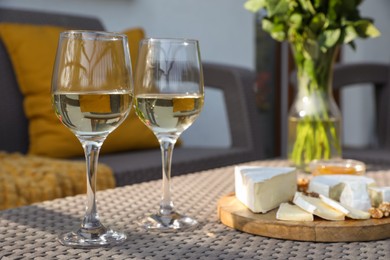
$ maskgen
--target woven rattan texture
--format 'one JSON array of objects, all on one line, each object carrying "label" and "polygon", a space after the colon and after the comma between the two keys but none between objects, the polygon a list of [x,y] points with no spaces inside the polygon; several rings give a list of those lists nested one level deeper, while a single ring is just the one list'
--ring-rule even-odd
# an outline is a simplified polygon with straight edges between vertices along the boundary
[{"label": "woven rattan texture", "polygon": [[[233,166],[209,171],[182,176],[173,178],[173,197],[178,211],[186,213],[197,218],[202,225],[194,231],[171,233],[144,232],[133,223],[137,217],[156,209],[159,201],[161,181],[156,181],[103,191],[98,193],[98,206],[102,222],[110,226],[128,232],[128,239],[124,244],[109,248],[102,248],[86,250],[69,248],[59,244],[56,240],[57,234],[73,229],[79,225],[83,214],[85,196],[70,197],[0,212],[0,259],[4,260],[9,259],[267,259],[384,259],[390,259],[390,240],[367,242],[341,243],[316,243],[281,240],[252,235],[230,229],[219,222],[216,209],[217,201],[220,197],[234,190]],[[390,170],[368,173],[384,185],[390,185]],[[252,165],[259,165],[278,166],[285,165],[284,161],[273,161],[253,162]]]}]

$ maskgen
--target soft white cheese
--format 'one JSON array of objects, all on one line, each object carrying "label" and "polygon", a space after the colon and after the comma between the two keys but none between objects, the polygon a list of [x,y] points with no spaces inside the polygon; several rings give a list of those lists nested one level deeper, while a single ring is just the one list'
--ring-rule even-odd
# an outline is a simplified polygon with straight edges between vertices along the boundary
[{"label": "soft white cheese", "polygon": [[369,187],[368,189],[371,200],[371,202],[372,206],[377,207],[383,202],[390,202],[390,186],[386,186],[388,187]]},{"label": "soft white cheese", "polygon": [[324,196],[325,195],[320,194],[319,197],[323,202],[331,207],[336,209],[342,212],[342,213],[346,214],[347,217],[354,219],[369,219],[371,214],[366,211],[363,211],[356,209],[350,207],[346,205],[344,205],[336,201]]},{"label": "soft white cheese", "polygon": [[340,203],[341,203],[350,207],[356,209],[364,211],[368,211],[371,207],[371,201],[368,193],[367,184],[363,182],[357,181],[349,181],[351,182],[346,182],[343,190],[341,194],[339,199]]},{"label": "soft white cheese", "polygon": [[334,200],[339,201],[342,192],[346,183],[351,182],[360,182],[364,183],[368,186],[375,186],[375,180],[371,178],[363,176],[351,175],[345,175],[341,174],[339,175],[322,175],[316,176],[312,178],[309,184],[308,191],[311,192],[315,192],[321,194]]},{"label": "soft white cheese", "polygon": [[237,199],[250,209],[252,212],[259,213],[265,213],[279,206],[283,202],[291,201],[297,188],[297,177],[295,168],[287,167],[280,168],[276,167],[239,166],[235,166],[235,191]]},{"label": "soft white cheese", "polygon": [[293,202],[298,206],[304,210],[305,210],[315,215],[327,220],[339,221],[345,219],[345,214],[338,210],[334,209],[334,208],[329,206],[320,199],[318,198],[310,197],[305,195],[300,192],[296,192]]},{"label": "soft white cheese", "polygon": [[313,221],[314,219],[313,214],[310,213],[302,209],[296,205],[293,205],[289,203],[283,203],[281,204],[280,204],[279,208],[276,214],[276,219],[280,220],[295,221]]},{"label": "soft white cheese", "polygon": [[346,216],[349,212],[349,210],[344,207],[338,202],[321,194],[320,193],[319,197],[324,203],[333,208],[345,214]]},{"label": "soft white cheese", "polygon": [[354,219],[369,219],[371,218],[371,214],[369,212],[360,210],[358,209],[352,208],[346,205],[341,204],[342,206],[346,208],[349,212],[347,215],[347,217]]}]

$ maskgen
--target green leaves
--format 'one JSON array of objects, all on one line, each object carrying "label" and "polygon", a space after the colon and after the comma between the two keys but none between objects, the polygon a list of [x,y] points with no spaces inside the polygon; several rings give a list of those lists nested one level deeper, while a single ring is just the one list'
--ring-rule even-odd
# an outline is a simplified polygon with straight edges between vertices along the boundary
[{"label": "green leaves", "polygon": [[[328,8],[327,16],[331,24],[338,24],[340,20],[340,14],[344,13],[343,12],[343,0],[329,0],[328,4]],[[347,0],[347,1],[351,2],[355,0]]]},{"label": "green leaves", "polygon": [[303,10],[310,13],[310,14],[314,15],[316,12],[313,5],[312,4],[310,0],[299,0],[299,2]]},{"label": "green leaves", "polygon": [[312,32],[317,33],[321,31],[324,28],[327,21],[327,19],[324,13],[318,13],[314,15],[310,22],[309,27],[310,28]]},{"label": "green leaves", "polygon": [[282,16],[289,12],[289,5],[288,0],[268,0],[266,4],[267,9],[268,13],[269,16],[282,15]]},{"label": "green leaves", "polygon": [[289,20],[290,26],[296,28],[300,28],[302,24],[303,18],[302,14],[298,13],[294,13],[290,16]]},{"label": "green leaves", "polygon": [[244,3],[244,8],[250,11],[255,12],[256,12],[262,8],[264,8],[267,0],[248,0],[248,1]]},{"label": "green leaves", "polygon": [[354,28],[357,33],[358,36],[362,38],[372,37],[376,37],[380,35],[380,33],[378,29],[374,26],[370,20],[366,19],[361,19],[363,20],[359,20],[354,23]]},{"label": "green leaves", "polygon": [[341,33],[341,29],[337,28],[338,29],[332,29],[326,30],[322,33],[319,35],[318,39],[320,44],[321,50],[321,51],[326,52],[327,50],[328,49],[333,47],[338,44],[340,39]]},{"label": "green leaves", "polygon": [[372,38],[380,36],[380,32],[373,24],[370,19],[362,19],[355,22],[347,22],[346,25],[344,32],[345,34],[343,41],[345,43],[351,43],[357,38],[367,38],[372,37]]},{"label": "green leaves", "polygon": [[278,41],[284,41],[286,38],[285,27],[283,23],[277,23],[275,24],[271,21],[267,19],[264,19],[262,23],[263,29],[264,31],[268,32],[271,36],[273,38]]},{"label": "green leaves", "polygon": [[344,43],[354,46],[354,39],[359,38],[378,37],[380,34],[379,30],[375,27],[372,20],[361,17],[358,7],[363,0],[247,0],[244,5],[246,9],[256,13],[259,9],[264,9],[268,12],[266,16],[262,21],[262,26],[263,30],[269,33],[271,37],[278,41],[282,41],[287,40],[294,44],[303,45],[308,39],[319,42],[321,51],[325,52],[336,45]]}]

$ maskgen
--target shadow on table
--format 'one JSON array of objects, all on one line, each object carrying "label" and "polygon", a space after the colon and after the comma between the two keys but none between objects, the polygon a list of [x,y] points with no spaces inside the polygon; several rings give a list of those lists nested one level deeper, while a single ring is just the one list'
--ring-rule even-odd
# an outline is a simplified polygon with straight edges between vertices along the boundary
[{"label": "shadow on table", "polygon": [[5,229],[9,228],[18,229],[29,231],[35,230],[36,231],[43,231],[49,233],[57,233],[75,227],[81,223],[81,217],[83,213],[82,209],[79,216],[75,216],[51,209],[48,209],[41,206],[33,205],[21,207],[0,211],[0,217],[1,229]]}]

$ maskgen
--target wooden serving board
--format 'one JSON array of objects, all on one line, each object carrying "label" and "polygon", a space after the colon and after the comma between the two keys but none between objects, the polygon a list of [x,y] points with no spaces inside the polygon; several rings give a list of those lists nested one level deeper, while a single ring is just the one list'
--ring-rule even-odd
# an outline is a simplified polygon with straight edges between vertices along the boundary
[{"label": "wooden serving board", "polygon": [[230,194],[221,198],[218,202],[218,216],[222,223],[232,228],[245,232],[257,235],[281,239],[304,241],[323,242],[340,242],[369,241],[390,238],[390,217],[381,219],[353,220],[349,219],[342,221],[330,221],[317,218],[312,222],[294,221],[282,221],[276,219],[276,213],[277,209],[271,211],[265,214],[256,214],[252,212],[236,198],[234,194]]}]

